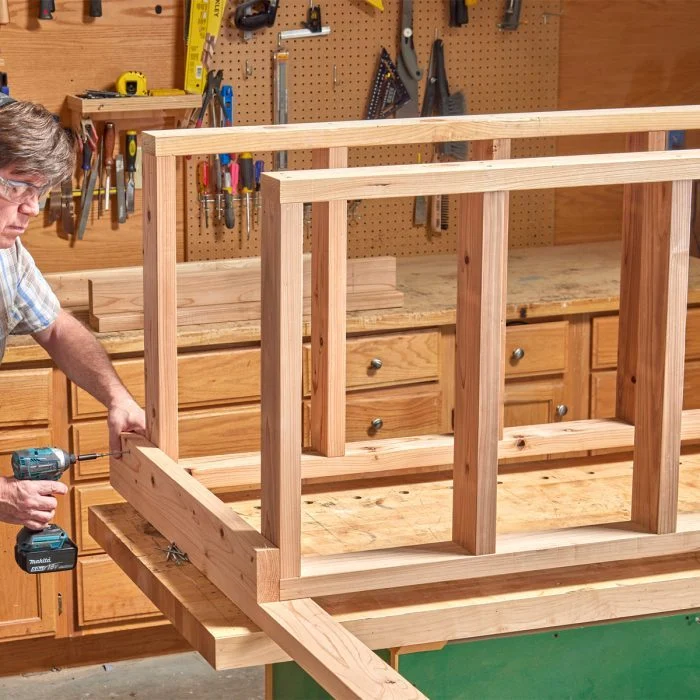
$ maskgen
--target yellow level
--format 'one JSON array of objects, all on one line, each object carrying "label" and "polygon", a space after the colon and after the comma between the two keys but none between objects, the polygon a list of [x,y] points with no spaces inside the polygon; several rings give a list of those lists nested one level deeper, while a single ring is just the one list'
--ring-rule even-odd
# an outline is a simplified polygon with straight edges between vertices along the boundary
[{"label": "yellow level", "polygon": [[211,63],[226,4],[225,0],[191,0],[190,10],[184,86],[186,92],[192,94],[203,94],[208,70]]}]

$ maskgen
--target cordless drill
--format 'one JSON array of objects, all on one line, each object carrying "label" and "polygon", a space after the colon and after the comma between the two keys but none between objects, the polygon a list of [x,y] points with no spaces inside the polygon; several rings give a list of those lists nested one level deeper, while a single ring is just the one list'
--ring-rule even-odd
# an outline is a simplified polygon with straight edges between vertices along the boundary
[{"label": "cordless drill", "polygon": [[[23,526],[16,538],[15,559],[21,569],[29,573],[40,573],[70,570],[74,568],[77,560],[77,547],[62,528],[54,524],[50,524],[42,530],[36,531]],[[76,455],[55,447],[42,447],[19,450],[12,453],[11,462],[14,477],[18,480],[45,480],[58,481],[66,470],[78,461],[87,461],[114,454],[122,454],[117,452]]]}]

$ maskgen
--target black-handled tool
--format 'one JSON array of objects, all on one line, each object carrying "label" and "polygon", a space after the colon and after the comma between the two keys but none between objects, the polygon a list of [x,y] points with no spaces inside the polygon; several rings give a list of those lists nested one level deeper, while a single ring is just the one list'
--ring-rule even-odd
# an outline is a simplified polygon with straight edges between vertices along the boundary
[{"label": "black-handled tool", "polygon": [[522,0],[505,0],[506,2],[504,14],[502,22],[498,25],[499,29],[514,31],[518,29],[520,22],[520,17],[522,4]]},{"label": "black-handled tool", "polygon": [[457,27],[465,25],[469,23],[468,9],[465,0],[450,0],[450,26]]},{"label": "black-handled tool", "polygon": [[279,0],[245,0],[236,7],[234,15],[234,23],[237,28],[246,31],[252,31],[266,27],[272,27],[275,22]]},{"label": "black-handled tool", "polygon": [[55,5],[54,0],[40,0],[38,19],[43,20],[53,20],[53,14],[52,14],[55,10]]},{"label": "black-handled tool", "polygon": [[95,18],[102,17],[102,0],[90,0],[89,16]]}]

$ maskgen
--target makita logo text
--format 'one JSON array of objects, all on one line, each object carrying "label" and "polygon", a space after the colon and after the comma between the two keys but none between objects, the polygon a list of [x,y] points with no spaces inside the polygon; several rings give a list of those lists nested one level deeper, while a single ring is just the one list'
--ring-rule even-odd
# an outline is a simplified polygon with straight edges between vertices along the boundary
[{"label": "makita logo text", "polygon": [[32,564],[49,564],[51,563],[51,559],[47,557],[48,558],[32,559],[30,560]]}]

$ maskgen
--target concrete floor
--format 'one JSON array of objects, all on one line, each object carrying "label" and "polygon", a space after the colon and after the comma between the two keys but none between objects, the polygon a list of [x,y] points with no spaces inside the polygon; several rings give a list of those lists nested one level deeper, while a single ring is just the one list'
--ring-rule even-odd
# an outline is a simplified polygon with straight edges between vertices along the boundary
[{"label": "concrete floor", "polygon": [[228,671],[216,672],[195,652],[185,653],[102,665],[63,669],[55,671],[0,678],[0,699],[5,700],[77,700],[87,698],[95,700],[140,698],[144,700],[211,700],[216,699],[237,700],[262,700],[264,696],[264,669],[260,667]]}]

